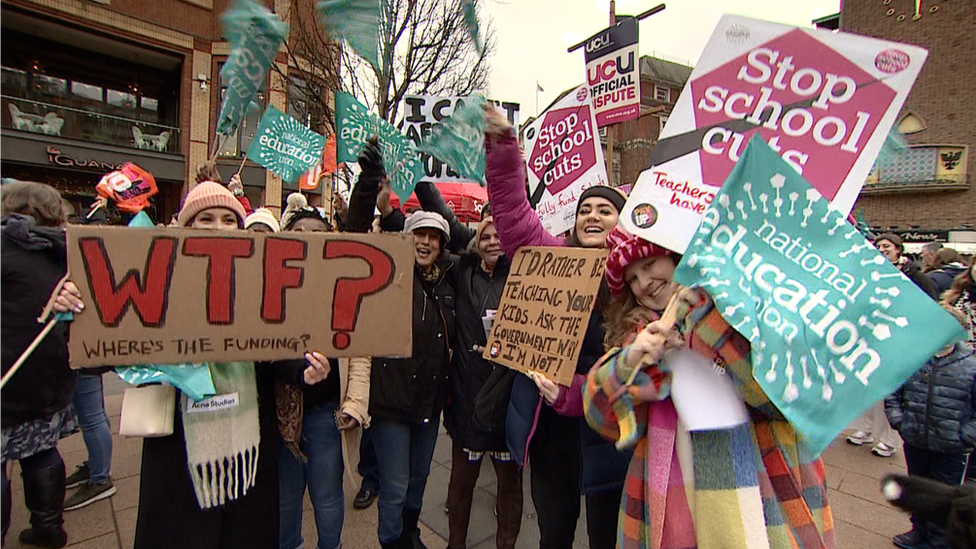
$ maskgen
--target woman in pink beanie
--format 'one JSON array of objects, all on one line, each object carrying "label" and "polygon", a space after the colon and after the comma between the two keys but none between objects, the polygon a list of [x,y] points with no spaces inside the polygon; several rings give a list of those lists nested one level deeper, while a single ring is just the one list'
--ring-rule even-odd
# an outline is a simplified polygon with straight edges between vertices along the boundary
[{"label": "woman in pink beanie", "polygon": [[[279,523],[278,458],[280,439],[278,432],[275,393],[275,377],[281,365],[244,361],[229,363],[206,363],[218,395],[235,395],[236,405],[214,413],[188,413],[188,397],[179,392],[172,436],[143,439],[142,466],[134,547],[138,549],[172,548],[197,549],[224,547],[263,549],[278,546]],[[188,193],[178,216],[179,227],[225,231],[242,229],[246,216],[245,209],[230,190],[211,180],[203,180]],[[331,370],[328,361],[321,353],[313,352],[298,361],[304,384],[312,385],[323,381]],[[76,286],[68,282],[57,299],[55,310],[81,314],[85,309]],[[185,359],[192,363],[196,358],[189,354]]]}]

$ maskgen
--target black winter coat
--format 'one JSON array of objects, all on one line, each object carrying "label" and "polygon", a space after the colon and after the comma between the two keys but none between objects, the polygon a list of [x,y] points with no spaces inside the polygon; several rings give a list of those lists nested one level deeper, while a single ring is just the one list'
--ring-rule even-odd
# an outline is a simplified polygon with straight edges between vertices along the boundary
[{"label": "black winter coat", "polygon": [[[2,269],[2,312],[0,316],[0,349],[2,353],[2,370],[5,375],[45,326],[36,322],[55,287],[66,272],[65,230],[58,228],[38,227],[32,217],[12,213],[2,219],[2,244],[0,262]],[[77,374],[69,368],[66,324],[58,323],[5,386],[0,404],[0,415],[3,429],[46,417],[70,405]]]},{"label": "black winter coat", "polygon": [[976,449],[976,360],[972,347],[959,343],[950,355],[941,358],[933,357],[897,391],[885,399],[885,409],[890,425],[898,431],[907,444],[932,451],[950,454],[966,453]]},{"label": "black winter coat", "polygon": [[909,260],[898,266],[901,272],[912,281],[915,285],[932,298],[937,300],[939,296],[937,293],[936,288],[929,276],[922,272],[921,268],[914,261]]},{"label": "black winter coat", "polygon": [[436,421],[445,403],[448,392],[448,379],[450,367],[450,334],[454,333],[455,295],[453,283],[449,280],[453,275],[453,262],[441,261],[441,276],[433,283],[425,282],[419,267],[414,268],[414,288],[412,318],[413,336],[413,355],[408,358],[373,358],[370,382],[370,415],[413,424],[427,424],[432,420]]},{"label": "black winter coat", "polygon": [[953,263],[930,271],[927,275],[933,284],[937,297],[941,298],[942,293],[950,288],[955,278],[960,274],[966,271],[967,267],[960,263]]}]

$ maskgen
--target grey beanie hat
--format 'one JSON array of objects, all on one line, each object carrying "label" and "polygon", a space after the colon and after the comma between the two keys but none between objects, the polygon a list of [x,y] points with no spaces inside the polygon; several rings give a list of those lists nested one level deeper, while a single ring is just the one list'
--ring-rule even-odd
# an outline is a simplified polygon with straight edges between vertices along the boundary
[{"label": "grey beanie hat", "polygon": [[407,218],[404,225],[404,232],[411,233],[418,229],[427,228],[431,228],[439,230],[442,234],[444,239],[443,245],[450,243],[450,233],[448,223],[440,214],[432,212],[422,211],[417,211]]}]

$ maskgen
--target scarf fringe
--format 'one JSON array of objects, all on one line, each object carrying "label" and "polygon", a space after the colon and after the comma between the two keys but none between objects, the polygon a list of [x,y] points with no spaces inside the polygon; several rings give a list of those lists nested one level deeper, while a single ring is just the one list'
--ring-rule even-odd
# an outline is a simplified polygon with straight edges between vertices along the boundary
[{"label": "scarf fringe", "polygon": [[253,446],[243,452],[239,453],[231,459],[223,458],[211,462],[190,464],[190,474],[197,501],[201,509],[206,509],[223,505],[246,495],[249,489],[253,487],[256,481],[259,452],[258,446]]}]

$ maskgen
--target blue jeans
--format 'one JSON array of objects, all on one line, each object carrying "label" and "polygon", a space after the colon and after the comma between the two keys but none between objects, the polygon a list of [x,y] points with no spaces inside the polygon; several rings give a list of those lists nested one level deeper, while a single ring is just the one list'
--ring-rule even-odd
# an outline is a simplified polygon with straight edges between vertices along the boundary
[{"label": "blue jeans", "polygon": [[303,465],[295,455],[282,444],[279,455],[279,549],[294,549],[303,546],[302,529],[303,498],[307,485],[314,512],[318,536],[317,549],[336,549],[340,544],[344,516],[343,473],[343,462],[340,433],[335,424],[334,412],[338,407],[337,401],[305,409],[302,427],[301,448],[309,460]]},{"label": "blue jeans", "polygon": [[101,375],[89,375],[81,374],[78,378],[73,395],[73,404],[77,413],[78,420],[88,452],[88,465],[90,472],[90,481],[95,484],[103,484],[109,481],[113,446],[110,424],[105,411],[103,393],[103,381]]},{"label": "blue jeans", "polygon": [[373,440],[380,470],[380,488],[378,500],[378,536],[381,543],[392,543],[400,538],[403,527],[402,516],[404,509],[420,512],[438,431],[439,415],[426,424],[416,425],[377,417],[372,420]]},{"label": "blue jeans", "polygon": [[360,444],[360,458],[358,466],[358,472],[363,478],[361,485],[361,489],[369,490],[375,493],[378,492],[380,486],[379,475],[379,466],[377,460],[376,451],[373,442],[373,431],[370,429],[363,429]]}]

